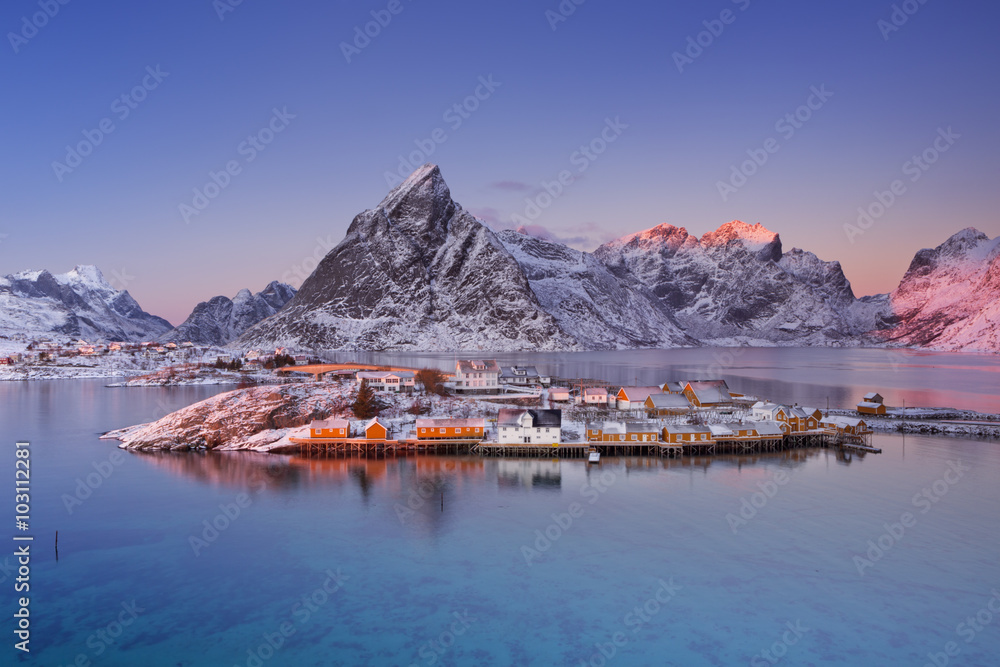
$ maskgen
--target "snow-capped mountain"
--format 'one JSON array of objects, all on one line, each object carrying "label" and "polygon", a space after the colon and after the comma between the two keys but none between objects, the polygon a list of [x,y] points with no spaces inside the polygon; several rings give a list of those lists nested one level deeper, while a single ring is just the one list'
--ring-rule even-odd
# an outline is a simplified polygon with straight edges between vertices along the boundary
[{"label": "snow-capped mountain", "polygon": [[589,253],[514,231],[493,232],[454,202],[437,166],[424,164],[374,208],[355,217],[343,242],[328,254],[284,310],[248,329],[233,345],[244,348],[279,345],[329,349],[407,350],[508,350],[611,349],[697,345],[879,345],[888,342],[997,350],[997,243],[972,230],[964,231],[936,250],[921,251],[900,287],[893,294],[856,298],[840,266],[801,249],[783,250],[779,235],[762,226],[733,221],[697,238],[683,229],[666,224],[613,241]]},{"label": "snow-capped mountain", "polygon": [[0,278],[0,334],[25,334],[36,337],[54,333],[90,340],[94,339],[132,341],[153,339],[169,330],[172,325],[164,319],[145,312],[127,291],[114,289],[95,266],[82,265],[65,274],[54,275],[46,271],[24,271]]},{"label": "snow-capped mountain", "polygon": [[898,287],[890,294],[891,316],[886,318],[887,329],[879,333],[887,340],[906,345],[932,347],[936,349],[1000,352],[1000,236],[991,240],[987,235],[973,228],[967,228],[957,233],[936,248],[920,250],[915,256]]},{"label": "snow-capped mountain", "polygon": [[650,290],[636,280],[615,275],[592,254],[575,250],[554,242],[530,236],[516,231],[507,230],[498,233],[499,239],[518,262],[541,306],[555,317],[560,327],[586,349],[622,349],[652,347],[672,347],[699,344],[681,330],[668,307],[661,303]]},{"label": "snow-capped mountain", "polygon": [[697,238],[683,229],[666,224],[604,244],[593,254],[622,280],[635,280],[650,290],[666,311],[671,312],[687,334],[707,343],[715,342],[820,344],[851,341],[875,327],[874,309],[858,303],[839,263],[822,261],[812,253],[797,249],[784,253],[779,236],[758,224],[752,226],[735,220]]},{"label": "snow-capped mountain", "polygon": [[453,200],[437,166],[424,165],[391,191],[377,207],[355,216],[343,241],[326,256],[284,310],[252,327],[233,344],[239,348],[277,346],[332,349],[405,350],[543,350],[579,348],[578,344],[540,304],[519,264],[495,234]]},{"label": "snow-capped mountain", "polygon": [[162,342],[173,342],[189,341],[200,344],[213,345],[223,345],[234,340],[253,325],[276,313],[295,296],[297,290],[286,284],[272,280],[263,291],[253,294],[247,289],[241,289],[233,299],[221,295],[197,304],[188,318],[179,326],[160,337]]}]

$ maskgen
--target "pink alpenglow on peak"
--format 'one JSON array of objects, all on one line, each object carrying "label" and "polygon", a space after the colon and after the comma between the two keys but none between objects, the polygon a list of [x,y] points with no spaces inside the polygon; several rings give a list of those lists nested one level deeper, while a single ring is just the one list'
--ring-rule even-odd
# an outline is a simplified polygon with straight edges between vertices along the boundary
[{"label": "pink alpenglow on peak", "polygon": [[716,231],[705,234],[700,238],[702,245],[709,246],[715,246],[724,245],[733,240],[740,240],[748,250],[757,251],[779,240],[779,235],[767,229],[759,223],[752,225],[737,220],[721,225]]}]

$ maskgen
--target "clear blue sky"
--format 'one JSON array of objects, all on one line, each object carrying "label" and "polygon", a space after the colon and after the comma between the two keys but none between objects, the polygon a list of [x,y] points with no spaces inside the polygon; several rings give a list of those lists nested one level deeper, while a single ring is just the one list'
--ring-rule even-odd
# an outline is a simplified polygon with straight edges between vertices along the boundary
[{"label": "clear blue sky", "polygon": [[[385,174],[424,142],[460,203],[496,226],[510,226],[542,184],[569,169],[575,179],[532,223],[585,250],[611,238],[667,222],[701,234],[735,218],[779,231],[784,242],[841,261],[858,294],[892,290],[918,248],[933,246],[967,225],[997,236],[1000,93],[997,84],[999,6],[995,3],[928,1],[891,32],[892,1],[622,3],[588,0],[556,23],[559,1],[484,3],[409,0],[364,2],[233,0],[148,3],[68,1],[51,17],[35,16],[39,0],[8,0],[0,11],[0,79],[4,95],[4,158],[0,164],[0,274],[39,267],[63,273],[77,264],[97,264],[116,285],[127,287],[145,309],[179,323],[197,301],[282,279],[298,284],[329,246],[340,241],[354,214],[377,204],[388,190]],[[849,238],[844,229],[897,178],[906,189],[862,235]],[[240,172],[188,223],[179,208],[232,160]],[[717,184],[773,137],[767,162],[724,199]],[[371,11],[392,19],[348,63],[341,46],[373,19]],[[599,138],[608,118],[627,125],[595,160],[573,156],[580,146]],[[809,101],[812,87],[832,92],[793,133],[775,123]],[[946,149],[926,171],[903,167],[949,127],[960,138],[937,142]],[[296,116],[272,122],[281,129],[261,151],[241,143],[271,124],[274,108]],[[102,139],[70,172],[52,163],[66,163],[66,146],[89,142],[83,132]],[[481,77],[498,83],[462,117],[448,110],[477,92]],[[702,34],[703,49],[679,70],[674,56],[706,30],[705,21],[721,35]],[[119,100],[145,82],[134,99]]]}]

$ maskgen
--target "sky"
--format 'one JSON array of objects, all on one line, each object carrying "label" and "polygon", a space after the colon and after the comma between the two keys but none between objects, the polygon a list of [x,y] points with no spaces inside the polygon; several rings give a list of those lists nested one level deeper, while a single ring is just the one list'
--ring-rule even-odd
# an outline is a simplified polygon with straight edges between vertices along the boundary
[{"label": "sky", "polygon": [[893,290],[918,249],[935,246],[966,226],[999,235],[1000,88],[997,84],[999,6],[995,2],[938,0],[811,2],[737,0],[685,3],[556,0],[473,3],[451,1],[183,0],[162,3],[7,0],[0,10],[0,78],[3,94],[3,158],[0,162],[0,274],[42,268],[61,274],[80,264],[96,264],[115,287],[128,289],[144,309],[179,324],[199,301],[280,280],[297,286],[343,237],[354,215],[377,205],[402,174],[426,161],[438,164],[455,200],[496,229],[520,226],[587,251],[617,237],[668,222],[699,236],[734,218],[779,232],[785,248],[800,247],[841,263],[858,296]]}]

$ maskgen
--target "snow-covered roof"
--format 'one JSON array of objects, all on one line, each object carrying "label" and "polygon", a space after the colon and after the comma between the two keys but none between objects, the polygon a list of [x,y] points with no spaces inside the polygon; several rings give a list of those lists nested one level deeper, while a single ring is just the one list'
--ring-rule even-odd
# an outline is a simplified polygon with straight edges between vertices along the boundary
[{"label": "snow-covered roof", "polygon": [[605,388],[594,387],[590,388],[584,388],[584,396],[590,396],[607,397],[609,391]]},{"label": "snow-covered roof", "polygon": [[863,396],[865,401],[879,401],[882,399],[881,395],[876,392],[869,392]]},{"label": "snow-covered roof", "polygon": [[707,404],[730,403],[732,399],[727,385],[724,380],[713,380],[711,381],[698,381],[688,382],[686,386],[690,388],[701,404]]},{"label": "snow-covered roof", "polygon": [[668,433],[711,433],[711,429],[707,426],[695,425],[669,425],[665,427]]},{"label": "snow-covered roof", "polygon": [[479,372],[500,373],[501,370],[496,360],[458,360],[457,365],[458,371],[464,374],[475,372]]},{"label": "snow-covered roof", "polygon": [[498,413],[497,424],[500,428],[506,426],[520,427],[522,418],[526,413],[531,415],[532,419],[533,427],[561,427],[562,410],[556,409],[537,410],[535,409],[527,410],[515,408],[501,408]]},{"label": "snow-covered roof", "polygon": [[709,425],[709,429],[714,437],[725,436],[734,436],[734,431],[727,426],[722,424],[713,424]]},{"label": "snow-covered roof", "polygon": [[452,427],[467,428],[485,428],[485,420],[482,418],[421,418],[416,420],[416,428],[423,428]]},{"label": "snow-covered roof", "polygon": [[315,420],[311,423],[310,428],[315,430],[336,429],[342,429],[349,428],[349,423],[346,419],[332,418],[333,419],[321,420]]},{"label": "snow-covered roof", "polygon": [[783,433],[780,423],[773,421],[761,421],[748,424],[753,427],[758,436],[781,436]]},{"label": "snow-covered roof", "polygon": [[540,375],[535,366],[504,366],[500,368],[500,378],[538,378]]},{"label": "snow-covered roof", "polygon": [[862,408],[871,408],[876,409],[880,407],[884,407],[883,403],[865,401],[858,404],[857,407]]},{"label": "snow-covered roof", "polygon": [[690,408],[691,406],[686,396],[682,394],[652,394],[646,398],[646,404],[651,404],[652,408],[656,409],[677,408]]},{"label": "snow-covered roof", "polygon": [[659,394],[663,393],[662,387],[656,386],[650,387],[622,387],[621,390],[625,395],[629,402],[643,402],[652,394]]},{"label": "snow-covered roof", "polygon": [[411,371],[361,371],[357,373],[357,378],[360,380],[365,379],[376,380],[393,378],[404,379],[411,379],[415,377],[415,373]]},{"label": "snow-covered roof", "polygon": [[628,422],[626,425],[626,433],[660,433],[662,429],[659,425],[646,422],[647,423],[639,422]]},{"label": "snow-covered roof", "polygon": [[626,426],[624,422],[607,421],[603,422],[597,422],[586,425],[589,430],[599,430],[607,434],[624,434],[626,431]]}]

